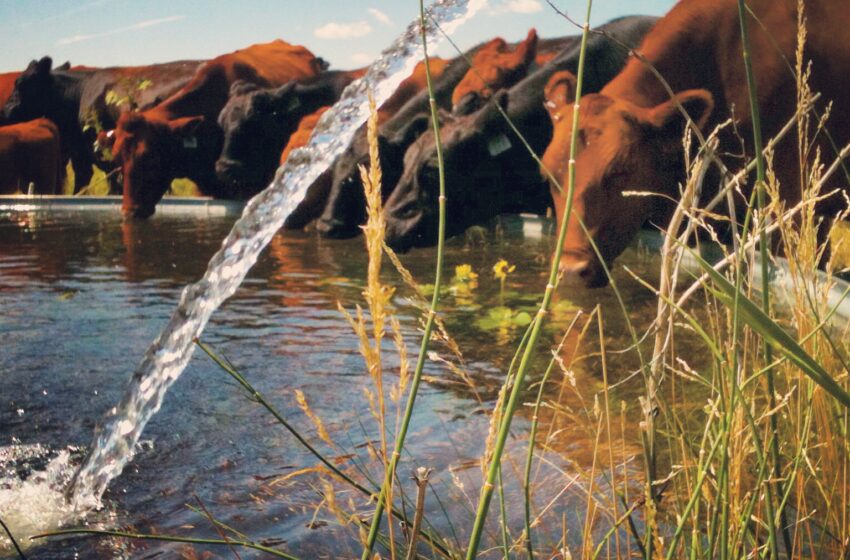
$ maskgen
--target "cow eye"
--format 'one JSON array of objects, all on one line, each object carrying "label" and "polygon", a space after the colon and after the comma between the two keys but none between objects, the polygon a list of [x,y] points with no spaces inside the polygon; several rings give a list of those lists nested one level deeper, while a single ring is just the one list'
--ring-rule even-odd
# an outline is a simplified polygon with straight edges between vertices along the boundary
[{"label": "cow eye", "polygon": [[578,139],[581,147],[583,147],[587,146],[587,135],[584,129],[579,129],[578,134]]},{"label": "cow eye", "polygon": [[401,219],[408,219],[414,217],[419,213],[419,209],[418,205],[414,202],[407,203],[401,208],[396,212],[397,217]]}]

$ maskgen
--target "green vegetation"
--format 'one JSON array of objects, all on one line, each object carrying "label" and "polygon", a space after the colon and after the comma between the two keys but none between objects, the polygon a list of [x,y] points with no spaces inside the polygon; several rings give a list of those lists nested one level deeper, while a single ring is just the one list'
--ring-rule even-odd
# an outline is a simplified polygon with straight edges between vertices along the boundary
[{"label": "green vegetation", "polygon": [[[647,332],[637,332],[630,322],[630,309],[610,280],[631,335],[626,347],[609,348],[602,307],[582,311],[566,300],[553,301],[558,285],[558,263],[566,227],[562,223],[546,283],[527,311],[508,290],[511,267],[505,260],[495,264],[492,277],[461,264],[444,290],[441,286],[444,211],[442,195],[440,247],[434,284],[423,289],[384,244],[374,118],[371,124],[372,166],[362,172],[369,205],[365,239],[369,260],[364,307],[344,312],[357,336],[365,364],[364,391],[379,438],[369,446],[373,465],[342,468],[287,423],[232,365],[204,350],[317,459],[319,466],[287,477],[309,476],[322,495],[319,504],[362,542],[362,558],[472,558],[476,557],[702,559],[802,557],[845,558],[850,554],[850,346],[849,325],[831,322],[835,311],[826,298],[835,281],[832,273],[849,262],[850,228],[837,226],[831,233],[834,248],[822,274],[817,270],[825,249],[818,245],[820,223],[813,210],[823,184],[835,167],[802,159],[808,182],[801,202],[788,209],[780,199],[768,149],[736,245],[719,263],[709,264],[687,245],[696,230],[715,235],[711,214],[696,205],[708,157],[703,149],[689,163],[689,176],[666,237],[659,278],[638,278],[657,300],[655,320]],[[481,464],[481,492],[463,524],[438,533],[425,512],[440,498],[436,487],[415,497],[406,492],[397,472],[431,340],[437,340],[457,358],[444,364],[465,383],[474,384],[463,368],[462,352],[445,327],[450,318],[437,312],[442,298],[475,315],[475,324],[485,332],[511,333],[506,342],[522,338],[494,402],[485,403],[491,420]],[[544,504],[534,498],[544,485],[535,475],[541,466],[540,449],[554,449],[561,434],[582,439],[582,457],[568,457],[574,469],[546,486],[580,487],[587,501],[583,512],[559,512],[555,501]],[[423,338],[412,370],[398,320],[392,313],[391,296],[405,289],[422,311]],[[783,308],[768,295],[769,239],[779,239],[788,256],[792,305]],[[823,124],[808,119],[811,96],[804,71],[802,18],[798,59],[798,115],[800,154],[810,154],[808,142]],[[308,394],[295,397],[322,445],[339,449],[328,421],[310,410]],[[518,468],[506,455],[513,420],[524,411],[530,415],[530,430],[512,434],[522,443],[524,461]],[[505,495],[510,492],[522,494],[523,524],[511,525]],[[499,282],[500,306],[482,307],[477,294],[491,282]],[[379,273],[386,255],[403,279],[396,287],[382,282]],[[400,363],[398,371],[386,372],[384,338],[389,338]],[[577,382],[575,369],[590,362],[599,375],[595,383]],[[551,347],[539,350],[544,324],[562,329]],[[614,355],[631,357],[636,369],[613,372],[609,366]],[[228,547],[257,545],[222,525]],[[642,387],[638,402],[621,400],[622,384]],[[342,488],[355,489],[359,500],[336,498]],[[567,392],[582,404],[577,409],[561,405]],[[575,170],[571,164],[565,192],[573,193]],[[534,372],[538,358],[543,355],[547,366]],[[689,271],[682,264],[689,257],[698,267]],[[572,148],[579,118],[576,104]],[[369,472],[383,473],[379,480],[370,479]],[[760,269],[765,282],[753,278]],[[705,141],[711,146],[716,130]]]}]

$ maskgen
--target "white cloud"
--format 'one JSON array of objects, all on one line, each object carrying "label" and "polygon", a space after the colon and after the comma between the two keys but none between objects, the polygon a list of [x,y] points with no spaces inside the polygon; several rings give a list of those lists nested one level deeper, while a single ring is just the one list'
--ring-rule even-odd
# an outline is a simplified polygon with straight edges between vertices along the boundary
[{"label": "white cloud", "polygon": [[392,25],[391,19],[383,12],[378,9],[374,8],[369,8],[368,10],[371,15],[379,22],[385,25]]},{"label": "white cloud", "polygon": [[113,29],[104,32],[93,34],[79,34],[57,40],[57,45],[67,45],[115,35],[131,31],[144,29],[185,19],[185,15],[174,15],[164,17],[140,21],[131,25]]},{"label": "white cloud", "polygon": [[90,40],[95,38],[101,36],[101,34],[79,34],[75,35],[61,39],[57,42],[57,45],[67,45]]},{"label": "white cloud", "polygon": [[179,21],[186,17],[182,15],[175,15],[166,17],[147,20],[142,21],[128,27],[124,29],[127,30],[141,29],[167,23]]},{"label": "white cloud", "polygon": [[359,21],[348,23],[338,23],[332,22],[317,28],[314,31],[314,35],[321,39],[345,39],[362,37],[369,34],[372,30],[371,26],[365,21]]},{"label": "white cloud", "polygon": [[350,58],[353,63],[360,65],[366,65],[371,63],[375,58],[375,56],[366,53],[360,52],[350,54]]},{"label": "white cloud", "polygon": [[491,12],[495,14],[513,13],[528,14],[539,12],[543,10],[543,6],[539,0],[505,0],[492,8]]}]

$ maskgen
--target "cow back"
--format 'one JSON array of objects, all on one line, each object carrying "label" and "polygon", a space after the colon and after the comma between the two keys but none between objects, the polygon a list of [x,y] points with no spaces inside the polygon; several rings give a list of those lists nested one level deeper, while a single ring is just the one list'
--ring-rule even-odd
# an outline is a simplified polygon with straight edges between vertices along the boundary
[{"label": "cow back", "polygon": [[2,107],[10,97],[15,88],[15,81],[22,72],[17,71],[0,74],[0,107]]},{"label": "cow back", "polygon": [[276,40],[269,43],[254,45],[216,58],[201,66],[193,78],[182,88],[151,111],[151,116],[167,120],[192,115],[202,115],[214,121],[227,101],[231,84],[239,80],[267,87],[279,86],[293,80],[299,81],[318,75],[323,69],[323,62],[303,46],[290,44],[282,40]]},{"label": "cow back", "polygon": [[20,190],[25,191],[30,183],[34,184],[36,194],[57,194],[61,186],[61,162],[59,133],[56,125],[46,118],[41,118],[30,121],[0,127],[0,193],[9,194]]}]

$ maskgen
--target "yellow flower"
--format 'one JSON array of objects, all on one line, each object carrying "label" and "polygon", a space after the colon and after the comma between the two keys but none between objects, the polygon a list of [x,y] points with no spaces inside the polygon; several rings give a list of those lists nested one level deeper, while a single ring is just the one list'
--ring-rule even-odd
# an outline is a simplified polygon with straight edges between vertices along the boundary
[{"label": "yellow flower", "polygon": [[477,285],[478,274],[472,271],[471,265],[467,264],[463,264],[455,267],[455,276],[452,283],[464,283],[473,285],[473,287]]},{"label": "yellow flower", "polygon": [[501,281],[504,281],[509,273],[511,273],[516,269],[516,265],[511,265],[504,259],[500,259],[493,267],[494,276]]}]

